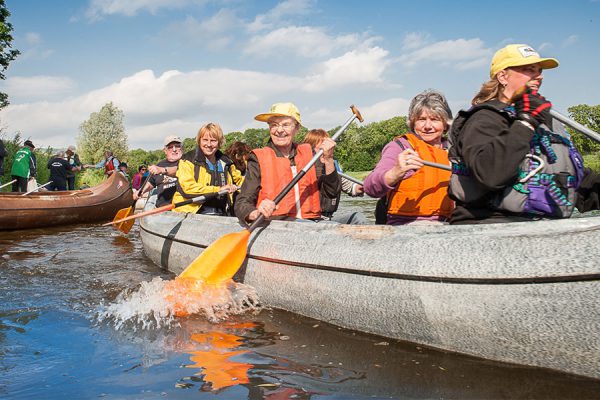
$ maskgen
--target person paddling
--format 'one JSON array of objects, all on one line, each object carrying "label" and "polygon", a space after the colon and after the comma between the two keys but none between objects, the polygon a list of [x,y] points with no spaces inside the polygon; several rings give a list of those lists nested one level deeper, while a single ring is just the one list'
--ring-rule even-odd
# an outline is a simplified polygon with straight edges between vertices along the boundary
[{"label": "person paddling", "polygon": [[584,166],[582,158],[574,146],[563,125],[551,117],[550,112],[552,105],[540,92],[545,70],[558,67],[558,61],[553,58],[543,58],[531,46],[524,44],[510,44],[496,52],[491,63],[489,80],[485,82],[472,101],[472,108],[459,113],[453,124],[450,136],[453,144],[450,150],[450,159],[453,165],[449,189],[450,196],[456,201],[456,207],[451,217],[450,224],[486,223],[520,221],[544,218],[569,218],[576,207],[581,212],[600,208],[600,176]]},{"label": "person paddling", "polygon": [[452,119],[452,113],[445,97],[442,93],[432,90],[427,90],[414,97],[410,103],[408,117],[409,133],[398,136],[383,148],[381,158],[374,170],[366,178],[364,183],[365,191],[369,196],[381,199],[376,212],[376,222],[390,225],[419,224],[443,224],[450,216],[453,208],[453,203],[448,196],[447,189],[451,172],[436,168],[424,167],[423,160],[444,165],[449,165],[447,153],[448,143],[444,136],[449,129]]},{"label": "person paddling", "polygon": [[256,220],[261,213],[265,218],[321,220],[320,196],[336,199],[341,189],[341,180],[335,168],[333,157],[334,141],[330,138],[325,138],[319,146],[324,152],[321,158],[310,168],[306,174],[282,200],[277,207],[273,200],[293,178],[314,157],[313,148],[308,144],[297,144],[293,141],[301,126],[300,110],[292,103],[277,103],[272,105],[269,112],[257,115],[255,119],[268,124],[270,139],[265,147],[253,150],[248,159],[246,177],[235,205],[236,216],[245,224]]},{"label": "person paddling", "polygon": [[179,212],[188,212],[221,216],[233,215],[233,209],[234,195],[243,181],[242,174],[235,166],[232,160],[220,151],[225,142],[224,134],[220,126],[215,123],[208,123],[200,128],[196,137],[197,148],[185,154],[179,162],[177,173],[177,189],[173,198],[173,204],[202,195],[205,195],[227,190],[229,195],[213,197],[201,204],[193,203],[173,209]]}]

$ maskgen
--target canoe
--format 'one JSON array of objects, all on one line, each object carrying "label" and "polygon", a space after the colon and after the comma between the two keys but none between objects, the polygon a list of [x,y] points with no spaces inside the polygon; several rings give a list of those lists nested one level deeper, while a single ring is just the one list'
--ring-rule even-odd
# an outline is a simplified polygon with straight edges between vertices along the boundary
[{"label": "canoe", "polygon": [[[258,229],[251,237],[246,261],[236,278],[254,287],[264,305],[290,311],[347,328],[492,360],[545,368],[600,379],[600,217],[582,217],[573,219],[488,225],[454,226],[363,226],[322,223],[273,221],[266,229]],[[145,252],[155,263],[178,274],[205,248],[221,236],[242,230],[236,218],[165,212],[141,219],[140,232]],[[154,206],[152,197],[146,205],[146,210]]]},{"label": "canoe", "polygon": [[112,220],[118,210],[132,205],[132,194],[129,182],[120,173],[116,173],[100,184],[87,189],[71,191],[37,192],[22,196],[22,193],[0,193],[0,230],[9,230],[26,229],[69,224],[99,222]]}]

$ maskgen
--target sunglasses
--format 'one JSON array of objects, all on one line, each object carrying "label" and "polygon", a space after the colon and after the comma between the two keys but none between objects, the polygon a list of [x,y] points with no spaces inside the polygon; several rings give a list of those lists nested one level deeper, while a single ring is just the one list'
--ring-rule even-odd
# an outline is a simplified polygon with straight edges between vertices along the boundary
[{"label": "sunglasses", "polygon": [[169,150],[177,150],[182,148],[182,145],[178,143],[174,144],[171,144],[165,147]]}]

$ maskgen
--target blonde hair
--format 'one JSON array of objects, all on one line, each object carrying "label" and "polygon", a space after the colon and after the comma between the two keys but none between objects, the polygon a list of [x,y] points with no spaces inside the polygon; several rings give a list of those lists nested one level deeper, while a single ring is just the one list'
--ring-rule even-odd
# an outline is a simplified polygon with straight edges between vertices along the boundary
[{"label": "blonde hair", "polygon": [[212,138],[217,139],[219,143],[219,148],[225,144],[225,140],[223,132],[221,127],[217,124],[211,122],[201,127],[197,134],[196,138],[196,142],[199,147],[200,145],[201,138],[207,134]]},{"label": "blonde hair", "polygon": [[308,131],[304,139],[303,143],[307,143],[311,145],[312,148],[314,148],[326,138],[329,137],[328,133],[323,129],[313,129],[309,131]]},{"label": "blonde hair", "polygon": [[470,104],[475,105],[481,104],[500,97],[502,86],[495,76],[486,82],[482,84],[482,85],[479,91],[472,100]]}]

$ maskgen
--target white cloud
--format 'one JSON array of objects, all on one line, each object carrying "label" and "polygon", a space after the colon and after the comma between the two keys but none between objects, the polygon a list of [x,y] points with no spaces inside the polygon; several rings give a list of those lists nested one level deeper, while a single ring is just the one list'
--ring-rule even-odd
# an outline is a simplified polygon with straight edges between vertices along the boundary
[{"label": "white cloud", "polygon": [[40,43],[41,43],[41,35],[35,32],[27,32],[25,35],[25,40],[27,44],[32,45],[36,45]]},{"label": "white cloud", "polygon": [[52,98],[56,96],[62,96],[70,92],[76,85],[74,81],[67,77],[47,76],[40,76],[24,77],[14,76],[7,79],[0,87],[2,87],[2,91],[8,93],[11,99],[23,97],[30,100],[35,99],[43,99]]},{"label": "white cloud", "polygon": [[411,32],[405,35],[403,39],[403,43],[402,48],[405,50],[412,50],[424,46],[428,43],[430,39],[430,35],[426,33]]},{"label": "white cloud", "polygon": [[320,65],[317,73],[309,77],[304,89],[308,91],[322,91],[334,87],[353,84],[378,83],[382,81],[382,75],[389,63],[386,59],[389,52],[379,47],[373,47],[364,49],[350,51],[339,57],[330,59]]},{"label": "white cloud", "polygon": [[571,35],[565,39],[562,43],[562,47],[568,47],[578,42],[579,38],[578,35]]},{"label": "white cloud", "polygon": [[171,24],[163,30],[160,37],[168,37],[172,42],[174,37],[182,38],[180,40],[174,39],[178,41],[195,44],[211,50],[218,50],[226,48],[234,41],[233,33],[237,27],[244,23],[236,17],[235,13],[227,9],[222,9],[209,18],[200,21],[190,15],[183,21],[178,22]]},{"label": "white cloud", "polygon": [[283,23],[289,23],[285,19],[290,16],[307,15],[314,11],[315,0],[288,0],[279,3],[272,9],[267,12],[267,13],[256,16],[254,21],[247,25],[247,29],[252,32],[263,30],[274,25],[280,25]]},{"label": "white cloud", "polygon": [[465,69],[477,67],[488,63],[492,53],[490,49],[486,48],[481,40],[477,39],[462,39],[441,41],[433,43],[403,55],[398,59],[402,64],[408,67],[413,67],[419,64],[430,63],[437,63],[443,65],[452,65],[459,69]]},{"label": "white cloud", "polygon": [[86,17],[91,20],[97,20],[101,18],[105,15],[114,15],[135,16],[140,11],[144,10],[154,14],[160,9],[165,8],[174,9],[183,7],[192,3],[199,3],[203,5],[204,1],[196,0],[91,0],[89,5],[85,13]]},{"label": "white cloud", "polygon": [[266,56],[283,52],[291,53],[305,57],[321,57],[329,55],[335,49],[344,48],[357,43],[359,39],[358,35],[345,35],[334,37],[327,34],[324,29],[306,26],[292,26],[290,27],[280,28],[270,32],[265,35],[258,35],[251,38],[249,43],[244,52],[247,54],[260,55]]}]

